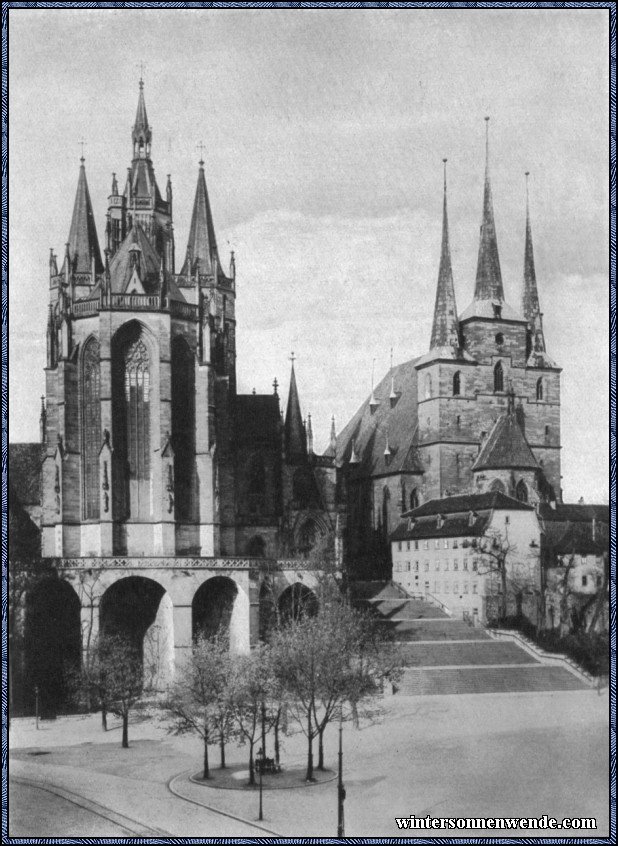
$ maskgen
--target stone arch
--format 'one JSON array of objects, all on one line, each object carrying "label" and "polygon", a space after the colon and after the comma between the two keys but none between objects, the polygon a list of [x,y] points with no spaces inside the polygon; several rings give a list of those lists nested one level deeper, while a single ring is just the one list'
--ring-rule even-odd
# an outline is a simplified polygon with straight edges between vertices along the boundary
[{"label": "stone arch", "polygon": [[201,634],[208,637],[218,633],[229,633],[230,650],[234,652],[246,652],[249,647],[249,601],[248,596],[235,580],[227,576],[212,576],[204,581],[195,592],[192,602],[192,630],[194,640]]},{"label": "stone arch", "polygon": [[79,668],[81,661],[81,637],[80,602],[77,594],[71,585],[62,579],[49,577],[41,580],[26,594],[24,640],[25,662],[25,705],[30,710],[34,709],[35,687],[38,687],[41,715],[54,715],[61,706],[66,705],[69,693],[69,681],[71,673]]},{"label": "stone arch", "polygon": [[319,604],[315,593],[305,585],[297,581],[283,590],[278,599],[277,604],[279,613],[279,617],[282,623],[288,622],[301,619],[306,616],[315,616],[319,608]]},{"label": "stone arch", "polygon": [[143,576],[128,576],[113,582],[101,596],[99,608],[99,627],[102,636],[118,636],[125,640],[135,651],[142,663],[144,689],[162,689],[172,677],[174,656],[173,605],[170,596],[159,582]]},{"label": "stone arch", "polygon": [[114,463],[114,515],[116,520],[149,521],[152,515],[151,490],[153,463],[153,447],[156,442],[156,409],[158,405],[157,377],[158,373],[158,351],[156,342],[147,327],[139,321],[131,320],[121,326],[113,336],[111,345],[112,363],[112,404]]},{"label": "stone arch", "polygon": [[296,553],[306,558],[313,553],[321,552],[326,552],[324,547],[331,532],[331,528],[323,515],[315,512],[306,512],[298,516],[294,531],[294,545]]}]

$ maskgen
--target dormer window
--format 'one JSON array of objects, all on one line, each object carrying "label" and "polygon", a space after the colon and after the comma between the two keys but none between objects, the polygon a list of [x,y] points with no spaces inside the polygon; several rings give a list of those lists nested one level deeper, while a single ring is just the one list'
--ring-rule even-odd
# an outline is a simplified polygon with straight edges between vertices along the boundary
[{"label": "dormer window", "polygon": [[441,529],[443,527],[444,523],[444,519],[443,515],[439,514],[437,517],[436,522],[436,527],[437,529]]},{"label": "dormer window", "polygon": [[468,523],[469,527],[470,527],[474,526],[477,516],[476,512],[472,511],[470,511],[468,517]]}]

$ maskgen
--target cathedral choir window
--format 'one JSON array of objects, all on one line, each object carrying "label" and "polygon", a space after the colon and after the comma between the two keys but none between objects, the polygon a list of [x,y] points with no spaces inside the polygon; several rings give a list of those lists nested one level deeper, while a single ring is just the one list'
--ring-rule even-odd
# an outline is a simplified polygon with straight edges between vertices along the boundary
[{"label": "cathedral choir window", "polygon": [[101,445],[100,384],[100,348],[97,339],[91,338],[85,346],[82,362],[82,430],[83,488],[83,509],[84,519],[98,519],[100,514],[99,467],[99,452]]},{"label": "cathedral choir window", "polygon": [[536,401],[542,401],[544,397],[543,379],[539,378],[536,383]]},{"label": "cathedral choir window", "polygon": [[453,380],[452,391],[453,396],[459,396],[461,392],[461,374],[458,370],[453,376]]},{"label": "cathedral choir window", "polygon": [[499,361],[494,368],[494,392],[500,392],[504,391],[504,372],[502,362]]},{"label": "cathedral choir window", "polygon": [[187,520],[193,517],[193,503],[192,490],[195,455],[195,370],[193,353],[185,340],[179,337],[172,342],[172,440],[174,451],[175,471],[174,475],[176,515],[178,519]]},{"label": "cathedral choir window", "polygon": [[521,502],[528,503],[528,492],[527,487],[524,481],[521,480],[517,483],[515,492],[516,494],[516,499]]}]

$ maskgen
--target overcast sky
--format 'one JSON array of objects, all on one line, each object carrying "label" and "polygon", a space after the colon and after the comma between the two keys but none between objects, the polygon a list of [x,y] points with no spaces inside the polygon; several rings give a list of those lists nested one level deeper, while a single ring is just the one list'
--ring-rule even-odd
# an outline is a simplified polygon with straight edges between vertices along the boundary
[{"label": "overcast sky", "polygon": [[61,255],[69,230],[83,137],[88,179],[101,247],[112,170],[122,179],[131,160],[131,131],[137,103],[139,63],[143,61],[147,110],[153,130],[152,156],[161,189],[172,173],[177,266],[183,261],[197,176],[198,142],[203,141],[208,185],[222,259],[237,251],[238,390],[268,392],[276,375],[287,397],[290,352],[293,348],[303,413],[311,412],[317,448],[326,447],[332,413],[340,431],[370,391],[372,360],[376,358],[376,382],[388,368],[391,346],[397,363],[427,352],[439,258],[443,156],[448,158],[451,246],[458,308],[461,313],[472,299],[481,215],[485,115],[491,115],[491,170],[498,240],[507,301],[519,307],[523,269],[526,170],[530,171],[531,212],[538,282],[549,354],[562,366],[562,461],[565,498],[600,502],[608,496],[608,10],[420,10],[155,10],[118,10],[14,9],[9,11],[10,369],[10,441],[37,440],[39,397],[43,394],[49,247]]}]

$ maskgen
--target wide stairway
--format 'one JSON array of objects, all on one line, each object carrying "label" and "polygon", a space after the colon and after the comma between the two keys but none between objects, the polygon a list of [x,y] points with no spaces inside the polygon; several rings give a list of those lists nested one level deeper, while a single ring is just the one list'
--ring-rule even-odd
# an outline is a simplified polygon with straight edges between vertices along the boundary
[{"label": "wide stairway", "polygon": [[515,642],[491,638],[483,628],[461,620],[454,619],[430,597],[410,596],[395,582],[352,582],[351,593],[355,605],[370,611],[382,625],[392,632],[404,651],[407,666],[397,691],[399,695],[429,695],[581,690],[589,688],[584,680],[566,667],[545,663]]}]

